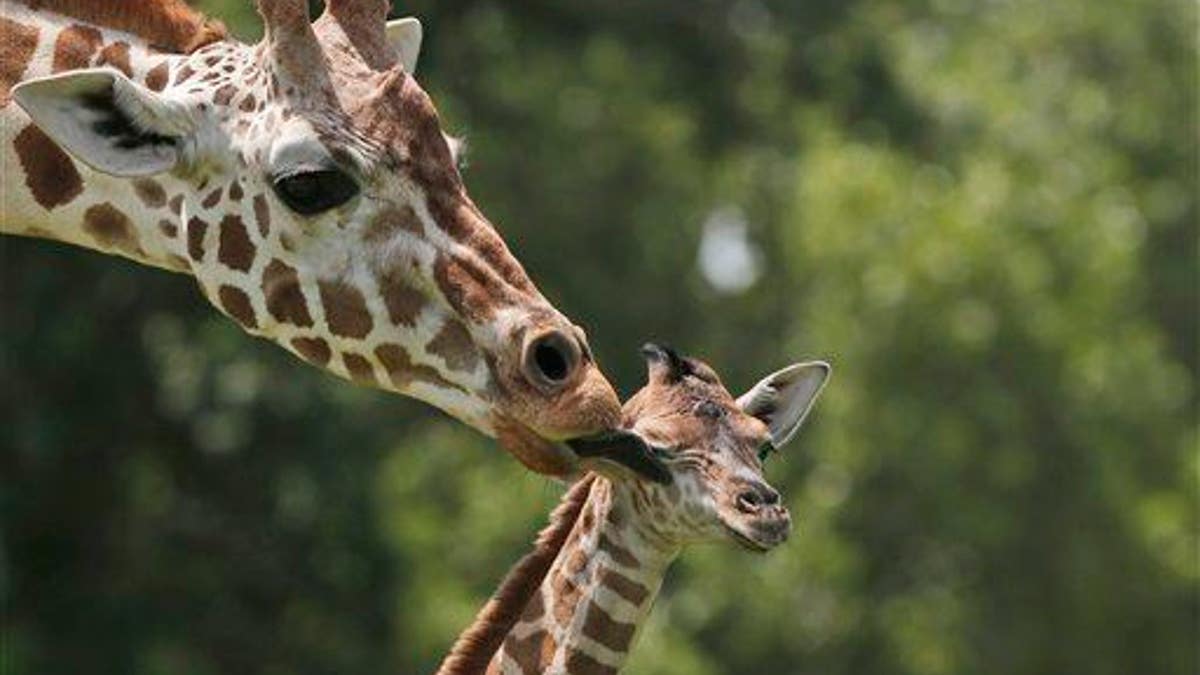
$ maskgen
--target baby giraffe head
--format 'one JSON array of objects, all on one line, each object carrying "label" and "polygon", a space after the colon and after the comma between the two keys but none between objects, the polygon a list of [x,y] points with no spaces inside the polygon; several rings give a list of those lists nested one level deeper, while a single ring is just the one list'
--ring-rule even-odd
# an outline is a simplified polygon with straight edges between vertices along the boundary
[{"label": "baby giraffe head", "polygon": [[[667,348],[649,344],[642,349],[649,366],[649,382],[624,405],[622,424],[628,435],[617,440],[577,441],[574,446],[591,471],[569,490],[532,551],[517,564],[444,661],[437,675],[510,672],[619,673],[640,625],[648,615],[666,569],[686,544],[730,540],[752,551],[764,552],[787,540],[791,519],[777,492],[763,479],[763,461],[796,433],[828,377],[830,367],[823,362],[797,363],[766,377],[735,401],[711,368],[698,360],[682,357]],[[644,461],[614,461],[632,439],[649,448]]]},{"label": "baby giraffe head", "polygon": [[664,469],[653,483],[613,464],[600,469],[627,498],[645,533],[672,547],[706,541],[731,540],[753,551],[766,551],[785,541],[790,529],[790,516],[777,491],[764,480],[764,461],[796,433],[826,381],[831,367],[821,361],[793,364],[766,377],[739,398],[733,399],[711,367],[696,359],[681,356],[666,347],[649,344],[642,349],[648,363],[648,383],[623,406],[623,426],[645,440]]}]

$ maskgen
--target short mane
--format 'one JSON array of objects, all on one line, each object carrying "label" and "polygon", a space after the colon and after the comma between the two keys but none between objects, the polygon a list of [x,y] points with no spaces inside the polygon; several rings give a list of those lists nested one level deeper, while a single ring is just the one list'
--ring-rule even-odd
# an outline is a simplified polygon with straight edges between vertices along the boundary
[{"label": "short mane", "polygon": [[477,675],[483,672],[526,606],[545,578],[578,518],[588,497],[596,476],[589,474],[578,481],[569,489],[551,515],[550,522],[539,534],[532,551],[524,556],[508,573],[497,590],[472,623],[459,637],[438,671],[436,675]]},{"label": "short mane", "polygon": [[161,51],[187,54],[208,44],[226,39],[229,33],[221,22],[209,18],[190,7],[182,0],[21,0],[34,11],[49,11],[97,26],[127,32],[142,38],[152,47]]}]

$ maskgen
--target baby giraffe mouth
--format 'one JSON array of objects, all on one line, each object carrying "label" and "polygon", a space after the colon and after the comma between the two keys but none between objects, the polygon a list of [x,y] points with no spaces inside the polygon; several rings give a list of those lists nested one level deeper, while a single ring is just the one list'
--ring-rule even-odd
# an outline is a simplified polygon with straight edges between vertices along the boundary
[{"label": "baby giraffe mouth", "polygon": [[762,519],[757,522],[741,527],[722,521],[722,525],[731,538],[741,547],[750,551],[760,553],[766,553],[786,541],[790,532],[790,518]]},{"label": "baby giraffe mouth", "polygon": [[671,484],[671,475],[665,464],[655,456],[653,449],[634,433],[621,430],[616,430],[593,436],[565,441],[580,459],[603,459],[622,465],[645,479],[664,485]]},{"label": "baby giraffe mouth", "polygon": [[736,543],[743,548],[752,552],[761,553],[767,553],[773,546],[759,542],[749,537],[730,526],[726,525],[725,528],[727,532]]}]

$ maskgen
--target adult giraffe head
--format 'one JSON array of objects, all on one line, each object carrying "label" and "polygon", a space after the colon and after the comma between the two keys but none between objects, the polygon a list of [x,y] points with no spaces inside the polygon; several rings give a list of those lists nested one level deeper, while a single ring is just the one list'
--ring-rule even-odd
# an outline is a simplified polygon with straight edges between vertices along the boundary
[{"label": "adult giraffe head", "polygon": [[[305,0],[258,0],[266,34],[256,46],[225,38],[208,23],[191,32],[202,44],[181,54],[129,43],[139,30],[139,3],[120,0],[88,10],[108,17],[103,30],[62,20],[46,77],[26,79],[11,94],[43,133],[90,170],[78,200],[95,200],[83,213],[81,238],[88,245],[193,275],[211,302],[247,329],[342,377],[420,398],[490,435],[535,472],[563,476],[579,470],[579,459],[565,441],[610,433],[619,424],[620,402],[593,359],[585,334],[546,300],[468,195],[433,104],[412,75],[422,32],[415,20],[386,21],[386,0],[328,0],[323,16],[310,23]],[[78,17],[78,2],[49,0],[31,5],[26,14],[42,6]],[[158,20],[171,24],[176,0],[157,0]],[[58,68],[59,58],[76,61],[73,68]],[[632,446],[612,455],[639,454]]]}]

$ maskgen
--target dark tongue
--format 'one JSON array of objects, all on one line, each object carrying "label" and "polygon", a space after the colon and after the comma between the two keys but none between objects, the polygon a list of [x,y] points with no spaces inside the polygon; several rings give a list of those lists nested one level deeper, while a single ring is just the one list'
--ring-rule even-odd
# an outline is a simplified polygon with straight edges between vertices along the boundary
[{"label": "dark tongue", "polygon": [[594,436],[566,441],[567,445],[581,458],[601,458],[623,465],[648,480],[666,485],[671,483],[671,476],[665,465],[655,457],[651,448],[637,435],[627,431],[617,430]]}]

